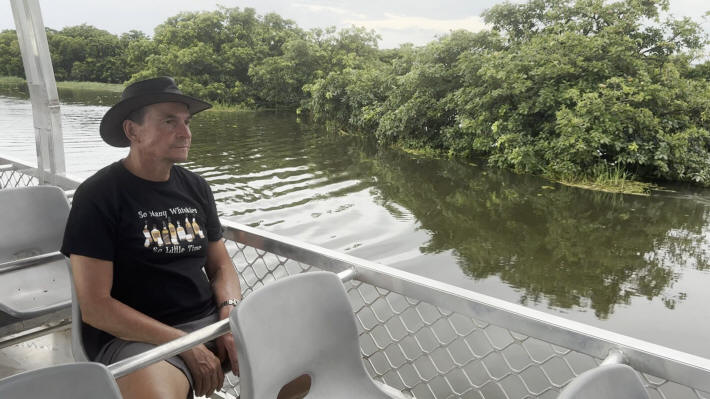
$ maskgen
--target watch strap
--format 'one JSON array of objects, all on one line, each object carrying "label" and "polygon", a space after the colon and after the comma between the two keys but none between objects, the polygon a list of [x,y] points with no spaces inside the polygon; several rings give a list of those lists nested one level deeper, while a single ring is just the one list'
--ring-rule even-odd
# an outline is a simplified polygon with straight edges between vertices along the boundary
[{"label": "watch strap", "polygon": [[230,298],[221,303],[217,306],[217,309],[220,309],[224,307],[224,306],[231,305],[236,307],[241,301],[241,299],[231,298]]}]

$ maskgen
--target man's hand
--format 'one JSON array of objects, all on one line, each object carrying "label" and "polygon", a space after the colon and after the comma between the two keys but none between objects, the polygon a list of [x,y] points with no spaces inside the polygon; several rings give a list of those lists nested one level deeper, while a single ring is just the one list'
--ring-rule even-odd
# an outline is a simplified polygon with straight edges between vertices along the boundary
[{"label": "man's hand", "polygon": [[237,353],[236,348],[233,337],[231,333],[228,333],[216,339],[217,354],[223,365],[228,360],[233,374],[237,376],[239,375],[239,368],[237,358]]},{"label": "man's hand", "polygon": [[220,364],[220,360],[209,350],[205,346],[201,344],[185,352],[180,355],[186,363],[192,374],[194,385],[194,389],[196,396],[209,396],[217,390],[222,388],[224,380],[224,375]]},{"label": "man's hand", "polygon": [[[215,302],[218,306],[226,300],[233,299],[238,300],[242,298],[238,275],[232,263],[232,259],[229,255],[223,240],[218,240],[209,243],[205,268],[213,289]],[[228,359],[231,370],[235,375],[239,375],[236,347],[232,335],[228,334],[216,339],[217,354],[221,361],[226,362]],[[233,309],[233,305],[223,305],[218,309],[220,321],[228,318]]]}]

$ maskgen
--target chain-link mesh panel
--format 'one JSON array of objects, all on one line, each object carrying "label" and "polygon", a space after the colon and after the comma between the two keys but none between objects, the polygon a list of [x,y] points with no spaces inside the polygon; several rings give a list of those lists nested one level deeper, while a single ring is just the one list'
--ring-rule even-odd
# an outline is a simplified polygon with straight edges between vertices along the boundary
[{"label": "chain-link mesh panel", "polygon": [[[358,281],[352,281],[345,284],[359,328],[361,350],[365,367],[373,378],[414,396],[418,399],[463,398],[489,399],[556,398],[563,387],[576,376],[600,364],[602,360],[545,342],[543,337],[531,337],[416,300],[388,290]],[[238,243],[227,241],[227,247],[239,274],[244,296],[271,281],[287,276],[318,269],[310,266]],[[710,399],[710,395],[672,382],[646,375],[641,375],[651,398],[676,399]],[[238,379],[230,374],[227,378],[221,396],[228,398],[238,397]]]},{"label": "chain-link mesh panel", "polygon": [[25,173],[21,170],[14,169],[12,165],[0,165],[0,189],[15,188],[19,187],[34,186],[38,185],[38,179],[31,175]]}]

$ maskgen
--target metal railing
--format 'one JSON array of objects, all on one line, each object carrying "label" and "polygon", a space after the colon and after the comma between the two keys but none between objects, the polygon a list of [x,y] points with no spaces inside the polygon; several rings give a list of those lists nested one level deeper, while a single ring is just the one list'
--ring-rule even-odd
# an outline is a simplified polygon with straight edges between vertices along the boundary
[{"label": "metal railing", "polygon": [[35,167],[18,160],[5,157],[0,157],[0,189],[34,186],[42,184],[50,184],[55,185],[67,191],[73,192],[79,184],[78,180],[67,176],[43,173]]},{"label": "metal railing", "polygon": [[31,172],[33,169],[23,168],[19,168],[18,165],[11,162],[5,159],[0,159],[0,189],[33,186],[38,185],[38,178],[31,174],[25,172]]},{"label": "metal railing", "polygon": [[[361,350],[366,367],[374,378],[419,398],[554,398],[571,379],[603,362],[624,362],[639,372],[651,396],[671,399],[710,398],[710,360],[548,314],[392,268],[255,229],[223,219],[227,245],[238,272],[245,295],[269,282],[289,275],[316,270],[326,270],[338,273],[351,270],[355,277],[346,286],[359,327]],[[226,391],[225,397],[238,395],[237,379],[230,377],[231,389]]]}]

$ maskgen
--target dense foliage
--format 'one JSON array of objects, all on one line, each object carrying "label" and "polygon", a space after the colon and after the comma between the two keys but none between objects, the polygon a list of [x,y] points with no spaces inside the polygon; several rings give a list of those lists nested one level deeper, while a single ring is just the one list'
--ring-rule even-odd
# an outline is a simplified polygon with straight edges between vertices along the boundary
[{"label": "dense foliage", "polygon": [[[134,81],[148,76],[173,75],[186,92],[217,102],[252,106],[291,107],[333,127],[375,135],[381,143],[443,152],[453,156],[484,156],[492,165],[561,178],[617,172],[642,178],[710,184],[710,63],[694,64],[705,49],[706,35],[691,19],[660,18],[660,13],[668,8],[668,0],[531,0],[524,4],[502,3],[483,13],[490,30],[481,32],[454,31],[420,48],[407,45],[391,50],[378,50],[376,33],[360,28],[303,31],[291,21],[274,14],[257,15],[253,9],[221,8],[214,12],[180,13],[156,27],[153,38],[135,30],[119,37],[87,25],[47,31],[57,79],[111,82]],[[14,31],[0,32],[0,75],[23,75]]]},{"label": "dense foliage", "polygon": [[306,87],[311,96],[306,105],[317,120],[337,121],[346,128],[374,133],[380,141],[416,148],[432,148],[457,156],[485,156],[492,165],[562,178],[600,174],[613,169],[642,178],[692,182],[710,186],[710,86],[708,82],[709,63],[692,66],[692,61],[703,50],[707,40],[698,25],[688,19],[660,21],[659,12],[668,6],[663,0],[605,2],[601,0],[533,0],[524,4],[500,4],[483,14],[491,30],[478,33],[454,32],[422,48],[401,48],[384,68],[379,59],[360,70],[336,71]]},{"label": "dense foliage", "polygon": [[[167,75],[175,77],[184,91],[211,101],[227,104],[244,104],[274,107],[297,107],[304,98],[303,86],[335,70],[365,65],[360,59],[370,59],[378,55],[377,43],[378,37],[374,32],[355,27],[338,31],[333,28],[304,31],[293,22],[273,13],[261,17],[251,8],[244,9],[220,7],[217,11],[181,13],[168,19],[156,28],[152,39],[137,30],[119,36],[85,25],[64,28],[60,31],[47,29],[49,46],[57,80],[91,81],[113,83],[131,82],[148,77]],[[0,31],[0,75],[24,76],[15,31]]]},{"label": "dense foliage", "polygon": [[[119,37],[108,32],[88,25],[80,25],[65,28],[60,31],[47,29],[47,37],[56,79],[62,81],[90,81],[110,83],[121,83],[127,80],[142,68],[143,64],[130,57],[135,53],[135,48],[143,43],[149,42],[148,36],[138,31],[133,31],[124,34]],[[0,31],[0,75],[25,77],[17,37],[14,30]]]}]

